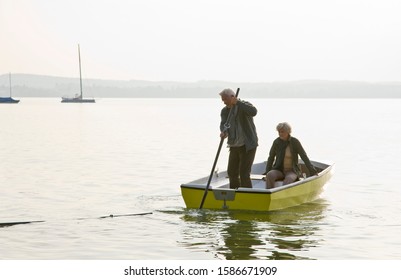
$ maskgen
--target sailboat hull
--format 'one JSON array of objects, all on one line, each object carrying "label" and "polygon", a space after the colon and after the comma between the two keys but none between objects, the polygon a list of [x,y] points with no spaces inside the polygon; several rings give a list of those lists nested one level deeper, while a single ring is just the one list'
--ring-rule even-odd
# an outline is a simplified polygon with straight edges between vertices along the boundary
[{"label": "sailboat hull", "polygon": [[95,103],[95,99],[90,99],[74,98],[62,98],[62,103]]},{"label": "sailboat hull", "polygon": [[20,100],[16,100],[10,97],[0,97],[0,103],[15,104],[20,102]]}]

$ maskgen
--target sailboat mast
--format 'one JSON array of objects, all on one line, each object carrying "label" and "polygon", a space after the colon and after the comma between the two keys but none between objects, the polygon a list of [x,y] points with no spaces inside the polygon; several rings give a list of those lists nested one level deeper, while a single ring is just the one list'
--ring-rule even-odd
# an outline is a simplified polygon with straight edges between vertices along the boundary
[{"label": "sailboat mast", "polygon": [[80,97],[83,98],[82,83],[81,67],[81,62],[80,51],[80,47],[78,43],[78,48],[79,62],[79,66],[80,82]]},{"label": "sailboat mast", "polygon": [[10,97],[12,97],[12,90],[11,77],[11,73],[9,73],[9,78],[10,92]]}]

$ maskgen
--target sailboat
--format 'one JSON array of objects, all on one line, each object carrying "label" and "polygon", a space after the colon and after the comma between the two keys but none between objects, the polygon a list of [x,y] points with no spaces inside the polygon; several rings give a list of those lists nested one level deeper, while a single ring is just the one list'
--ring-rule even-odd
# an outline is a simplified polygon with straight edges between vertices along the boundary
[{"label": "sailboat", "polygon": [[81,66],[80,47],[78,43],[78,47],[79,65],[80,83],[80,94],[78,94],[74,97],[62,97],[62,103],[95,103],[95,99],[84,99],[83,96],[82,83]]},{"label": "sailboat", "polygon": [[7,104],[11,103],[16,104],[14,103],[19,103],[20,100],[16,100],[12,98],[12,92],[11,77],[11,73],[9,73],[10,92],[10,96],[8,97],[0,97],[0,103],[9,103]]}]

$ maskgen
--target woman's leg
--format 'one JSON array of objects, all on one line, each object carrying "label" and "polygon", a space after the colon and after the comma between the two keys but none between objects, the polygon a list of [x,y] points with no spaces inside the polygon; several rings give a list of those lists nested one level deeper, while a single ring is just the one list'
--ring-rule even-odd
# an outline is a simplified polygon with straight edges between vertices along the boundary
[{"label": "woman's leg", "polygon": [[274,188],[275,183],[277,180],[281,180],[284,179],[284,175],[281,171],[277,170],[270,170],[266,175],[266,187],[267,189]]},{"label": "woman's leg", "polygon": [[285,172],[285,177],[283,181],[283,185],[289,184],[296,181],[298,177],[296,173],[292,171],[287,171],[289,172]]}]

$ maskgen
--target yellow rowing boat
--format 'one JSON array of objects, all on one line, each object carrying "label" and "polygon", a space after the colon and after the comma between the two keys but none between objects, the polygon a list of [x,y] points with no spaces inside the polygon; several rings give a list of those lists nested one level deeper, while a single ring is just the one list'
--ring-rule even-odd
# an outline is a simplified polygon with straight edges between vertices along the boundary
[{"label": "yellow rowing boat", "polygon": [[[230,189],[226,171],[219,173],[214,173],[209,186],[207,195],[202,208],[211,209],[250,210],[259,211],[269,211],[287,208],[305,203],[310,202],[318,198],[324,187],[331,177],[334,171],[333,164],[315,161],[311,161],[317,170],[319,175],[308,176],[308,171],[302,161],[300,161],[300,167],[305,176],[298,181],[287,185],[282,185],[282,181],[276,182],[276,186],[271,189],[266,189],[262,174],[265,170],[266,162],[257,163],[253,165],[251,178],[253,187],[249,188]],[[206,188],[209,177],[205,177],[200,179],[181,185],[181,193],[187,208],[199,208]]]}]

